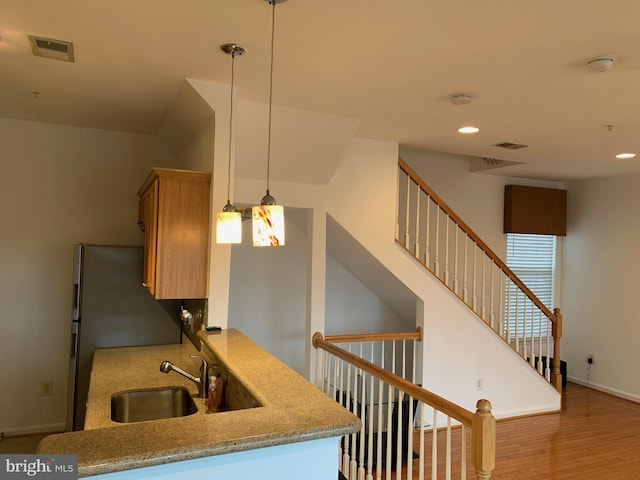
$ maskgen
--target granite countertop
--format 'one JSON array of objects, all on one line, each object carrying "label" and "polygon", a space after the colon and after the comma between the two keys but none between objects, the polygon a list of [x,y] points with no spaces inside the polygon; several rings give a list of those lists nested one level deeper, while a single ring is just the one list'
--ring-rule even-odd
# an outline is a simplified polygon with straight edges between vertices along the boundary
[{"label": "granite countertop", "polygon": [[96,351],[92,372],[85,430],[47,436],[40,444],[39,453],[58,454],[79,454],[79,476],[83,477],[253,449],[348,434],[359,430],[361,421],[306,380],[238,331],[232,329],[213,334],[199,333],[205,356],[215,356],[260,403],[260,407],[206,414],[203,399],[194,398],[200,411],[192,416],[124,424],[112,422],[110,418],[110,394],[123,390],[174,385],[186,386],[194,395],[197,391],[196,385],[174,372],[165,375],[158,370],[162,360],[169,360],[192,374],[198,371],[198,363],[188,356],[199,353],[191,344],[103,349]]}]

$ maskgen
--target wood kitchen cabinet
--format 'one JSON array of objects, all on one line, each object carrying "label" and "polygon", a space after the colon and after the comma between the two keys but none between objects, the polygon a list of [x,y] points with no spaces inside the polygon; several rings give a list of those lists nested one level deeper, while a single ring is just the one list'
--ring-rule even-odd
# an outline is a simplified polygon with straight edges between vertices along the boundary
[{"label": "wood kitchen cabinet", "polygon": [[209,248],[210,196],[211,174],[204,172],[159,168],[154,168],[138,192],[139,200],[138,224],[144,233],[144,254],[143,283],[156,299],[186,299],[207,297],[208,252]]}]

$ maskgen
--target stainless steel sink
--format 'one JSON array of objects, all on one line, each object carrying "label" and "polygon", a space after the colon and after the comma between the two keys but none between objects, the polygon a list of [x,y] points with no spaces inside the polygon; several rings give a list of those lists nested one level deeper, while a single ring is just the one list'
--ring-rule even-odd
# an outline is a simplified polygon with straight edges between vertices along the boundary
[{"label": "stainless steel sink", "polygon": [[198,409],[188,390],[184,387],[174,386],[148,389],[132,390],[116,393],[111,396],[111,419],[116,422],[127,423],[186,416],[195,414]]}]

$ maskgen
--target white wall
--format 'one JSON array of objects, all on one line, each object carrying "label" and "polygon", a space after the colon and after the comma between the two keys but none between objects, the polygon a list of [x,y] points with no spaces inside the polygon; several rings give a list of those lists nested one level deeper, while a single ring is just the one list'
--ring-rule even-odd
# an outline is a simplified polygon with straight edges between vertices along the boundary
[{"label": "white wall", "polygon": [[[640,203],[640,174],[570,182],[568,186],[568,231],[564,246],[563,312],[564,316],[563,359],[567,360],[569,379],[583,383],[589,381],[590,386],[640,402],[640,376],[637,369],[640,364],[640,321],[640,304],[637,299],[639,285],[640,249],[637,242],[640,237],[640,217],[637,210]],[[594,354],[594,363],[588,376],[587,354]]]},{"label": "white wall", "polygon": [[[257,248],[252,246],[251,227],[250,220],[243,224],[243,244],[232,246],[229,312],[229,328],[236,328],[300,374],[305,372],[306,307],[307,299],[306,287],[307,269],[306,257],[307,235],[292,222],[286,221],[285,247],[265,247]],[[216,319],[210,317],[209,325],[217,325]]]},{"label": "white wall", "polygon": [[404,318],[388,306],[374,293],[330,256],[327,256],[326,302],[326,312],[325,333],[329,335],[359,333],[412,331],[416,329],[415,318],[408,319]]},{"label": "white wall", "polygon": [[[0,351],[2,394],[0,398],[0,431],[9,434],[63,430],[65,425],[66,395],[72,290],[72,260],[74,244],[81,242],[109,244],[142,244],[143,237],[137,226],[137,191],[153,166],[170,166],[175,160],[155,138],[146,136],[5,119],[0,119],[0,143],[2,150],[0,173],[0,223],[3,227],[0,239]],[[40,381],[53,381],[53,396],[40,397]]]},{"label": "white wall", "polygon": [[[306,319],[308,297],[306,286],[308,272],[307,255],[308,241],[307,234],[293,222],[287,221],[286,230],[286,246],[281,248],[254,248],[251,244],[251,225],[247,221],[243,226],[243,244],[232,246],[229,317],[229,328],[237,328],[297,372],[305,376],[305,341],[307,337]],[[324,331],[329,334],[388,331],[404,331],[414,329],[416,325],[399,316],[377,296],[331,257],[326,256],[325,319]],[[215,318],[210,318],[209,325],[215,325]]]}]

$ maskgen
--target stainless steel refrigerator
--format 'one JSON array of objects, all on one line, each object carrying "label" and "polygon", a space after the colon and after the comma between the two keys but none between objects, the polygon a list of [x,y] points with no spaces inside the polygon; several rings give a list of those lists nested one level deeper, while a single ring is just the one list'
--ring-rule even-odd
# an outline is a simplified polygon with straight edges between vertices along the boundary
[{"label": "stainless steel refrigerator", "polygon": [[67,414],[67,430],[82,430],[84,425],[89,380],[94,350],[100,348],[146,345],[175,344],[181,342],[181,323],[179,319],[179,301],[156,301],[142,285],[143,259],[143,247],[131,246],[109,246],[81,244],[74,248],[74,291],[71,330],[71,342]]}]

